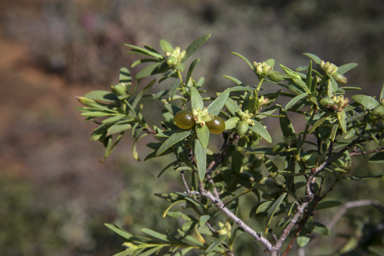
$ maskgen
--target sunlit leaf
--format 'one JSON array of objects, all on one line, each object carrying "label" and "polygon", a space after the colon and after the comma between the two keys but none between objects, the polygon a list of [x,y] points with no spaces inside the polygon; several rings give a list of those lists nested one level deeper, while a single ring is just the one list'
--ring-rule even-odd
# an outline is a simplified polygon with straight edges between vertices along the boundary
[{"label": "sunlit leaf", "polygon": [[201,96],[197,89],[195,87],[191,87],[190,89],[191,93],[191,105],[192,109],[196,109],[197,110],[198,108],[202,109],[204,108],[204,104]]},{"label": "sunlit leaf", "polygon": [[213,115],[218,115],[225,104],[229,96],[231,90],[229,89],[231,88],[228,88],[218,96],[208,107],[208,113],[212,114]]},{"label": "sunlit leaf", "polygon": [[154,63],[142,69],[136,74],[136,78],[139,79],[140,79],[151,76],[152,75],[158,74],[158,67],[162,64],[160,63]]},{"label": "sunlit leaf", "polygon": [[198,125],[196,125],[195,128],[196,134],[203,148],[206,149],[208,145],[209,141],[210,133],[208,128],[207,125],[202,126]]},{"label": "sunlit leaf", "polygon": [[316,64],[320,65],[321,60],[317,55],[309,53],[303,53],[303,55],[307,56],[313,60]]},{"label": "sunlit leaf", "polygon": [[267,142],[272,143],[272,139],[270,135],[264,126],[259,122],[255,120],[251,120],[254,121],[254,125],[249,126],[249,129],[255,132],[266,140]]},{"label": "sunlit leaf", "polygon": [[356,67],[357,66],[359,65],[356,63],[347,63],[349,64],[345,64],[339,67],[337,71],[338,73],[343,74],[352,69]]},{"label": "sunlit leaf", "polygon": [[285,111],[287,111],[289,109],[298,102],[304,98],[308,96],[309,93],[307,92],[305,93],[303,93],[295,97],[288,102],[284,110]]},{"label": "sunlit leaf", "polygon": [[181,141],[190,135],[191,131],[192,130],[180,130],[180,131],[173,133],[160,147],[157,151],[156,154],[156,156],[158,156],[178,142]]},{"label": "sunlit leaf", "polygon": [[167,41],[163,39],[161,39],[159,43],[162,50],[164,54],[167,52],[172,53],[173,48],[171,44]]},{"label": "sunlit leaf", "polygon": [[197,39],[190,45],[188,47],[186,50],[186,54],[185,55],[182,59],[181,62],[183,62],[187,60],[198,48],[208,40],[211,35],[209,34],[207,34]]},{"label": "sunlit leaf", "polygon": [[346,123],[345,118],[346,120],[346,115],[345,110],[341,110],[343,111],[338,111],[337,113],[337,117],[341,128],[344,134],[346,133]]},{"label": "sunlit leaf", "polygon": [[278,199],[276,199],[271,207],[268,212],[268,215],[266,221],[266,225],[268,228],[274,215],[279,208],[285,197],[286,197],[287,193],[284,193],[280,195]]},{"label": "sunlit leaf", "polygon": [[366,108],[370,110],[374,109],[376,107],[380,104],[377,100],[370,96],[358,94],[357,95],[353,95],[352,98],[354,100],[365,107]]},{"label": "sunlit leaf", "polygon": [[117,100],[118,100],[117,96],[109,91],[103,90],[95,90],[90,92],[89,92],[84,95],[84,97],[94,100],[105,101],[109,102],[113,102]]},{"label": "sunlit leaf", "polygon": [[195,141],[194,152],[194,153],[196,160],[197,168],[200,181],[203,181],[205,176],[206,168],[206,151],[202,146],[199,140],[197,138]]},{"label": "sunlit leaf", "polygon": [[228,130],[236,128],[237,125],[240,119],[238,118],[240,117],[233,117],[225,121],[225,129]]},{"label": "sunlit leaf", "polygon": [[233,54],[239,57],[245,61],[250,67],[253,71],[255,69],[253,65],[247,58],[240,54],[235,52],[231,52],[231,54]]},{"label": "sunlit leaf", "polygon": [[213,250],[223,242],[223,241],[228,237],[224,235],[222,236],[221,236],[213,241],[208,248],[207,248],[205,252],[206,254],[212,251]]},{"label": "sunlit leaf", "polygon": [[233,100],[230,98],[228,98],[225,104],[226,107],[230,113],[234,116],[236,115],[236,114],[240,109],[239,105]]}]

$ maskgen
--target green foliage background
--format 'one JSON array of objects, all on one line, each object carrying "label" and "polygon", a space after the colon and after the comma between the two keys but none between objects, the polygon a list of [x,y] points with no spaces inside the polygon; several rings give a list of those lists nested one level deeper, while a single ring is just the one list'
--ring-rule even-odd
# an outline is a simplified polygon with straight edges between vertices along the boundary
[{"label": "green foliage background", "polygon": [[[275,57],[277,63],[286,63],[293,67],[308,64],[301,52],[312,52],[336,64],[357,62],[360,66],[348,74],[349,86],[362,86],[365,94],[378,95],[382,86],[384,63],[383,39],[384,25],[384,2],[377,0],[338,1],[309,1],[305,0],[289,1],[220,1],[216,0],[182,1],[138,1],[114,1],[94,0],[89,1],[22,1],[18,2],[5,1],[1,3],[1,30],[4,37],[27,45],[33,64],[48,72],[53,72],[66,79],[68,85],[91,84],[96,89],[105,89],[116,82],[119,67],[131,64],[133,59],[122,54],[127,50],[122,44],[157,45],[158,40],[163,37],[183,48],[200,35],[211,33],[212,37],[195,57],[202,59],[196,74],[206,76],[206,82],[212,90],[224,90],[229,83],[221,74],[233,75],[250,85],[255,82],[249,78],[251,72],[239,59],[229,53],[234,50],[257,61]],[[172,191],[175,185],[171,181],[176,174],[168,173],[160,179],[160,188],[153,185],[160,170],[170,161],[163,157],[160,162],[137,163],[130,155],[130,142],[125,140],[126,147],[120,147],[111,158],[107,160],[105,172],[112,168],[116,179],[114,192],[100,197],[82,196],[88,192],[85,185],[69,197],[64,195],[76,185],[52,177],[39,182],[20,181],[5,174],[0,176],[1,211],[0,230],[0,255],[110,255],[119,251],[121,242],[101,224],[105,222],[114,222],[126,227],[130,231],[137,234],[143,226],[150,226],[156,230],[165,230],[168,225],[176,225],[161,217],[162,210],[166,208],[166,203],[152,195],[157,192]],[[384,220],[374,208],[352,209],[335,229],[351,235],[368,233]],[[349,183],[333,193],[333,197],[345,201],[370,198],[383,202],[382,182],[373,180],[359,183],[352,187]],[[77,139],[92,156],[92,160],[81,154],[73,154],[62,163],[72,162],[80,169],[90,169],[87,175],[92,176],[95,159],[102,156],[100,145],[87,140],[92,127],[88,126]],[[328,255],[333,245],[348,241],[340,237],[329,236],[327,240],[311,245],[312,255]],[[82,125],[80,119],[72,119],[69,114],[64,122],[56,117],[48,118],[47,126],[56,129],[58,124],[67,124],[74,127]],[[372,175],[380,173],[376,166],[367,164],[363,157],[357,169],[363,175]],[[39,146],[44,147],[49,139],[53,140],[63,135],[59,133],[49,133],[52,137],[44,136]],[[56,165],[44,165],[40,168],[33,168],[33,161],[30,168],[42,173],[45,168],[55,171]],[[47,155],[35,154],[38,161],[52,157],[52,153],[47,151]],[[331,219],[335,210],[321,216],[324,222]],[[252,248],[243,247],[240,255],[251,255]],[[344,255],[364,255],[358,250]],[[63,93],[71,97],[69,89],[63,89]],[[153,119],[155,124],[158,114],[153,110]],[[3,145],[12,145],[9,141],[2,139]],[[204,69],[210,70],[210,74],[200,73]],[[1,166],[1,172],[6,172],[8,167]],[[98,205],[90,210],[88,205]],[[260,224],[255,220],[254,227]],[[29,103],[20,103],[27,107]]]}]

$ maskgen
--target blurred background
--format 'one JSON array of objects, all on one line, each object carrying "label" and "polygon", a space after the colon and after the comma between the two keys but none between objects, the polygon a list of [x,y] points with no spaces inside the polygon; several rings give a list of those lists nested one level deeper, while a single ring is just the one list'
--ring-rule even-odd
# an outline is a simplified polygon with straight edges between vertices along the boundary
[{"label": "blurred background", "polygon": [[[293,69],[301,65],[307,65],[309,60],[301,53],[310,52],[338,65],[356,61],[360,65],[348,73],[348,86],[361,86],[365,93],[378,96],[382,87],[384,78],[384,1],[376,0],[335,1],[331,0],[237,0],[201,0],[187,1],[165,0],[0,0],[0,119],[2,123],[0,127],[0,255],[24,256],[43,255],[111,255],[122,250],[122,241],[106,228],[102,223],[117,223],[132,232],[139,233],[141,228],[148,227],[158,230],[166,230],[168,225],[177,224],[160,217],[167,204],[152,194],[170,192],[179,185],[168,182],[177,174],[170,172],[157,179],[158,172],[169,161],[165,158],[138,164],[131,156],[129,138],[124,138],[107,162],[99,163],[103,156],[103,146],[88,139],[95,127],[92,123],[85,123],[75,108],[80,106],[75,97],[97,89],[106,90],[118,81],[118,69],[123,66],[130,67],[136,56],[123,54],[128,50],[122,43],[153,46],[159,50],[158,41],[163,38],[184,49],[195,39],[209,32],[212,36],[193,57],[201,59],[195,75],[205,77],[208,90],[222,90],[234,84],[221,75],[231,75],[250,85],[256,83],[255,76],[244,62],[229,52],[234,51],[258,62],[271,58]],[[384,222],[384,217],[372,207],[351,210],[336,226],[336,233],[310,244],[308,255],[341,255],[332,253],[342,245],[350,246],[343,255],[370,255],[366,249],[367,243],[384,245],[383,231],[377,228]],[[377,179],[361,182],[347,182],[331,195],[331,199],[339,199],[344,202],[369,198],[383,202],[383,183]],[[356,163],[354,175],[382,174],[382,167]],[[240,255],[255,255],[259,245],[251,243],[251,247],[238,248]],[[316,220],[327,222],[338,209],[336,209]],[[139,152],[143,156],[148,152],[143,139]],[[160,122],[154,115],[154,125]],[[272,84],[268,90],[277,90]],[[245,220],[252,223],[258,220]]]}]

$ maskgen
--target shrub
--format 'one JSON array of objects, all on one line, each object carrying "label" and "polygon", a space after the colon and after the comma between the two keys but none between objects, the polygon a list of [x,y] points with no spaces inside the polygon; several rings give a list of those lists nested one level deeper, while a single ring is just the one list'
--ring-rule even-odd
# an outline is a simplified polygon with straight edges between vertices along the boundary
[{"label": "shrub", "polygon": [[[142,64],[151,64],[139,70],[134,83],[127,67],[120,69],[119,84],[112,86],[110,91],[101,90],[93,91],[77,99],[86,106],[78,109],[83,117],[98,124],[90,139],[101,142],[106,147],[104,160],[109,156],[126,132],[130,131],[134,141],[132,148],[133,156],[139,161],[136,143],[145,136],[151,135],[156,139],[146,145],[154,151],[146,156],[145,160],[171,154],[176,159],[159,171],[159,176],[172,169],[180,173],[179,181],[184,185],[184,190],[155,195],[168,201],[170,206],[163,212],[163,217],[179,218],[183,222],[181,226],[161,233],[147,228],[141,229],[146,236],[134,235],[114,225],[105,224],[123,239],[126,250],[116,255],[151,255],[160,252],[164,255],[184,255],[193,250],[200,250],[205,255],[236,255],[235,245],[242,240],[236,237],[245,232],[263,246],[270,255],[287,255],[295,241],[302,248],[319,235],[328,235],[332,226],[315,220],[319,210],[342,205],[339,201],[327,200],[327,196],[338,187],[342,180],[382,179],[383,175],[359,176],[354,175],[353,160],[356,156],[371,155],[368,162],[382,164],[384,160],[383,144],[384,86],[377,100],[373,97],[362,94],[354,94],[349,100],[345,94],[347,90],[356,90],[360,88],[347,86],[346,72],[357,66],[357,63],[347,63],[339,67],[312,54],[305,53],[310,59],[308,65],[299,67],[295,71],[281,64],[284,73],[276,71],[274,58],[259,62],[252,62],[239,53],[232,53],[245,61],[257,77],[258,85],[247,86],[235,77],[224,76],[236,84],[210,98],[204,95],[204,78],[194,79],[193,72],[200,60],[194,59],[187,69],[185,62],[211,35],[204,35],[196,40],[184,51],[164,40],[159,40],[162,53],[149,46],[140,47],[127,44],[131,49],[130,53],[146,56],[134,62],[132,67]],[[145,95],[163,103],[161,126],[149,125],[142,113],[142,108],[151,106],[140,104]],[[248,204],[252,204],[250,216],[265,219],[264,226],[256,231],[243,216]],[[148,90],[156,84],[156,80],[147,81],[146,77],[161,75],[158,83],[169,83],[169,88],[148,95]],[[262,121],[272,119],[280,124],[280,134],[272,136]],[[210,142],[211,134],[222,134],[222,143],[219,152],[213,152]],[[382,210],[381,203],[371,200],[346,203],[343,209],[372,204]],[[301,131],[295,131],[288,113],[297,115],[306,124]],[[377,254],[384,246],[379,242],[372,242],[364,249]],[[272,93],[263,93],[263,88],[276,84],[280,89]],[[374,143],[374,149],[366,149],[366,143]],[[143,81],[149,82],[140,90],[138,85]],[[288,97],[288,102],[282,106],[283,99]],[[240,201],[245,196],[248,201]]]}]

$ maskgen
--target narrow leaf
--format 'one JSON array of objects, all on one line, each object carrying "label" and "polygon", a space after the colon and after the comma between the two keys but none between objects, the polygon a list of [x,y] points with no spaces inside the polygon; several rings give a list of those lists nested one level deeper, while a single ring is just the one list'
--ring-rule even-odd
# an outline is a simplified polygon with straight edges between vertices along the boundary
[{"label": "narrow leaf", "polygon": [[338,73],[343,74],[352,69],[356,67],[357,66],[359,65],[356,63],[347,63],[349,64],[345,64],[339,67],[337,71]]},{"label": "narrow leaf", "polygon": [[255,69],[253,65],[247,58],[240,54],[235,52],[231,52],[231,54],[233,54],[239,57],[245,61],[250,67],[252,70],[256,70]]},{"label": "narrow leaf", "polygon": [[329,235],[329,230],[326,226],[321,223],[317,222],[308,222],[305,226],[314,232],[315,232],[321,235]]},{"label": "narrow leaf", "polygon": [[182,59],[181,62],[183,62],[187,60],[198,48],[208,40],[211,35],[209,34],[207,34],[197,39],[190,45],[188,47],[186,50],[186,54],[185,55]]},{"label": "narrow leaf", "polygon": [[166,235],[160,233],[153,230],[146,228],[144,228],[140,230],[142,231],[142,232],[148,235],[161,240],[169,242],[169,240]]},{"label": "narrow leaf", "polygon": [[309,93],[307,92],[305,93],[303,93],[295,97],[288,102],[284,110],[285,111],[286,111],[292,107],[294,105],[302,99],[308,96]]},{"label": "narrow leaf", "polygon": [[97,100],[111,102],[118,100],[117,96],[109,91],[103,90],[97,90],[89,92],[88,93],[84,95],[84,97],[95,100]]},{"label": "narrow leaf", "polygon": [[316,206],[315,210],[319,210],[326,209],[339,206],[342,205],[342,202],[338,201],[323,201],[325,202],[321,202]]},{"label": "narrow leaf", "polygon": [[152,75],[158,74],[158,67],[162,64],[160,63],[154,63],[144,68],[137,73],[136,76],[137,79],[140,79],[151,76]]},{"label": "narrow leaf", "polygon": [[205,252],[206,254],[212,251],[213,250],[223,242],[227,237],[228,236],[225,235],[221,236],[212,242],[208,248],[207,248]]},{"label": "narrow leaf", "polygon": [[199,178],[200,181],[203,181],[205,176],[206,168],[206,151],[202,146],[199,140],[197,138],[195,141],[194,150],[194,154],[196,159],[197,167]]},{"label": "narrow leaf", "polygon": [[157,53],[147,49],[143,48],[133,45],[128,44],[124,44],[124,45],[129,47],[146,55],[151,56],[158,59],[162,59],[165,58],[161,55]]},{"label": "narrow leaf", "polygon": [[239,105],[233,100],[230,98],[228,98],[225,104],[226,107],[230,113],[234,116],[236,115],[236,114],[240,109]]},{"label": "narrow leaf", "polygon": [[120,67],[119,78],[119,83],[130,83],[132,82],[132,78],[130,72],[126,67],[122,67],[121,69]]},{"label": "narrow leaf", "polygon": [[252,121],[254,121],[254,125],[249,126],[249,129],[255,132],[266,140],[267,142],[272,143],[272,139],[270,135],[264,126],[259,122],[255,120]]},{"label": "narrow leaf", "polygon": [[371,163],[378,164],[384,163],[384,151],[383,151],[381,152],[380,152],[376,154],[369,158],[369,162]]},{"label": "narrow leaf", "polygon": [[341,128],[344,134],[346,134],[346,123],[345,118],[346,120],[346,115],[345,110],[343,110],[338,112],[337,113],[337,117]]},{"label": "narrow leaf", "polygon": [[230,88],[228,88],[218,96],[208,107],[208,113],[209,113],[213,115],[218,115],[225,104],[226,103],[230,93]]},{"label": "narrow leaf", "polygon": [[172,45],[167,41],[163,39],[161,39],[159,43],[161,48],[165,55],[166,51],[167,52],[171,53],[173,49]]},{"label": "narrow leaf", "polygon": [[187,83],[190,79],[192,75],[194,69],[198,63],[199,63],[200,59],[196,59],[190,64],[185,81],[187,81]]},{"label": "narrow leaf", "polygon": [[269,210],[268,213],[267,220],[266,218],[267,227],[269,227],[271,221],[274,215],[279,208],[285,197],[286,197],[287,193],[283,193],[283,194],[279,196],[279,197],[273,204]]},{"label": "narrow leaf", "polygon": [[198,125],[194,126],[196,127],[195,129],[197,137],[201,144],[204,149],[208,149],[207,148],[209,141],[210,133],[208,128],[207,125],[202,126]]},{"label": "narrow leaf", "polygon": [[130,124],[118,124],[111,126],[108,130],[108,135],[110,135],[118,133],[123,132],[132,128],[132,125]]},{"label": "narrow leaf", "polygon": [[313,60],[316,64],[320,65],[321,60],[317,55],[309,53],[303,53],[303,55],[307,56]]},{"label": "narrow leaf", "polygon": [[182,130],[172,134],[160,147],[157,151],[156,154],[156,156],[158,156],[178,142],[181,141],[191,134],[191,130]]},{"label": "narrow leaf", "polygon": [[190,89],[191,93],[191,105],[192,109],[196,109],[197,110],[198,108],[202,109],[204,108],[204,104],[201,96],[197,89],[195,87],[191,87]]},{"label": "narrow leaf", "polygon": [[353,95],[352,98],[354,100],[365,107],[366,108],[370,110],[374,109],[376,107],[380,104],[377,100],[370,96],[358,94],[357,95]]},{"label": "narrow leaf", "polygon": [[126,231],[116,226],[106,223],[104,225],[120,236],[129,240],[129,239],[133,237],[133,235]]}]

